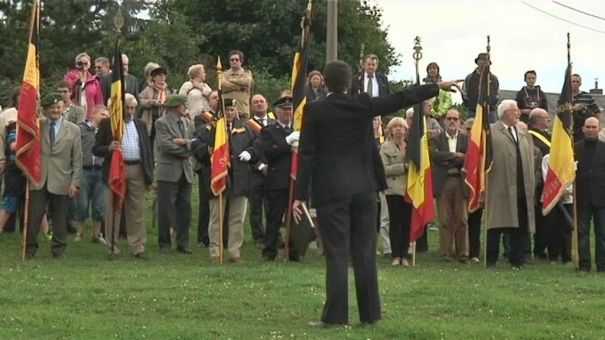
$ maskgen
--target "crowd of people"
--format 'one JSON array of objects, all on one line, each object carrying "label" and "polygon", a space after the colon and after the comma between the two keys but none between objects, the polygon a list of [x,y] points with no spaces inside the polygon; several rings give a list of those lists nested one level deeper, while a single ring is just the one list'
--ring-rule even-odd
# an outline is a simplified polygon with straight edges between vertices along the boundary
[{"label": "crowd of people", "polygon": [[[241,248],[244,241],[244,222],[249,215],[252,239],[266,261],[274,261],[285,244],[290,261],[299,261],[309,241],[331,242],[305,229],[302,242],[294,242],[280,233],[291,198],[290,172],[293,150],[306,148],[310,142],[293,127],[293,99],[286,89],[279,98],[273,98],[273,113],[269,109],[269,98],[253,91],[254,75],[242,66],[245,61],[242,51],[233,51],[228,54],[229,68],[222,75],[222,96],[231,156],[226,192],[220,198],[212,191],[211,162],[216,135],[219,92],[207,83],[204,65],[190,65],[187,74],[189,78],[178,90],[170,90],[167,70],[153,61],[145,66],[146,79],[140,81],[128,72],[129,58],[122,54],[125,96],[124,135],[122,142],[113,141],[109,119],[112,73],[110,59],[101,56],[93,60],[87,53],[77,54],[73,67],[51,92],[40,94],[40,126],[42,145],[42,182],[30,188],[26,257],[33,258],[38,248],[37,237],[40,229],[52,240],[51,253],[56,257],[64,257],[69,231],[74,232],[73,242],[83,241],[90,219],[90,240],[107,246],[110,260],[119,259],[118,235],[125,234],[132,256],[148,261],[145,195],[155,189],[159,253],[179,252],[187,255],[193,252],[189,236],[192,218],[191,193],[196,175],[199,189],[198,223],[196,245],[207,248],[212,261],[218,262],[223,242],[230,262],[241,262]],[[298,186],[294,197],[312,197],[310,208],[321,210],[338,190],[326,190],[337,182],[354,191],[370,179],[376,186],[376,231],[380,234],[382,254],[391,257],[393,266],[409,266],[409,241],[412,206],[405,198],[408,161],[406,154],[407,134],[415,113],[427,116],[437,217],[431,227],[439,229],[439,253],[442,261],[479,262],[481,221],[484,208],[469,213],[462,169],[478,99],[480,70],[491,62],[487,53],[480,53],[475,60],[477,67],[464,80],[462,91],[467,120],[454,105],[449,88],[439,86],[429,98],[419,99],[422,113],[408,107],[403,118],[373,108],[373,146],[368,159],[338,162],[338,157],[329,160],[334,177],[326,176],[318,192],[299,194],[307,190]],[[537,73],[531,70],[524,73],[525,84],[513,100],[500,100],[497,76],[490,73],[489,105],[494,159],[488,178],[491,187],[486,194],[487,267],[495,267],[503,238],[504,254],[515,269],[539,258],[564,263],[571,262],[571,188],[554,210],[544,216],[541,212],[541,195],[550,149],[550,118],[546,96],[536,83]],[[599,139],[601,110],[590,94],[580,90],[581,77],[575,73],[571,79],[577,166],[576,191],[579,222],[580,270],[590,271],[589,227],[593,218],[597,237],[596,270],[605,271],[605,207],[600,189],[605,171],[600,154],[605,144]],[[14,162],[19,89],[11,97],[13,106],[0,115],[0,164],[4,179],[0,231],[15,231],[16,220],[23,221],[26,178]],[[379,58],[372,54],[365,56],[359,73],[352,76],[344,91],[349,96],[367,95],[371,98],[392,98],[387,77],[379,72]],[[122,213],[117,214],[107,185],[112,154],[117,148],[123,151],[127,183]],[[324,82],[324,74],[316,70],[309,72],[306,93],[307,103],[320,102],[333,95]],[[443,84],[438,63],[428,63],[424,84]],[[349,176],[356,161],[371,162],[371,171],[353,179]],[[426,234],[417,243],[417,251],[427,250]],[[318,220],[318,229],[331,222]],[[339,131],[335,122],[330,131]],[[341,183],[342,174],[350,177]],[[222,221],[224,235],[220,235]]]}]

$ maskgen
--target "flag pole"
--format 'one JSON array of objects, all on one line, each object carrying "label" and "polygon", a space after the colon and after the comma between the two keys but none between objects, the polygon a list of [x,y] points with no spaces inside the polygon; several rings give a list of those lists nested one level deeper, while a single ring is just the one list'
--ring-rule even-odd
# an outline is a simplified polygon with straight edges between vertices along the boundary
[{"label": "flag pole", "polygon": [[[224,215],[225,213],[223,203],[223,194],[224,190],[221,190],[219,194],[219,263],[223,264],[224,257],[223,251],[223,247],[224,239],[223,241],[224,219]],[[217,70],[216,72],[217,76],[218,91],[220,95],[219,98],[221,102],[218,104],[221,109],[217,110],[224,115],[223,108],[224,110],[224,104],[222,94],[222,75],[223,73],[221,61],[219,55],[216,66]],[[227,125],[225,125],[226,130]],[[216,132],[215,137],[216,139]]]},{"label": "flag pole", "polygon": [[[413,57],[415,66],[416,80],[415,86],[420,85],[419,64],[420,59],[422,59],[422,47],[420,43],[421,41],[420,37],[416,36],[414,40],[414,44],[413,51],[414,49]],[[415,267],[416,263],[417,255],[417,240],[412,241],[412,267]],[[425,115],[422,111],[423,106],[422,103],[416,107],[414,114],[417,115]],[[426,124],[423,132],[428,139],[427,133]],[[425,227],[425,233],[428,231]],[[412,231],[410,228],[410,236]],[[420,118],[424,120],[424,117]],[[407,181],[407,176],[405,180]],[[433,199],[432,197],[429,199]],[[407,182],[406,186],[407,188]]]},{"label": "flag pole", "polygon": [[[485,173],[486,173],[485,164],[485,159],[483,159],[483,169],[480,170],[484,172],[484,178],[485,183],[483,195],[484,199],[483,200],[484,210],[482,219],[484,223],[483,230],[484,246],[483,248],[484,252],[483,256],[484,268],[487,268],[487,220],[488,208],[487,201],[488,181],[488,177]],[[490,42],[491,40],[489,35],[487,35],[487,44],[486,48],[488,60],[488,64],[480,72],[484,72],[485,68],[491,64],[491,58],[490,53],[491,49]],[[483,112],[484,117],[489,119],[489,115],[491,110],[490,104],[490,100],[487,100],[485,105],[486,109],[484,114]],[[488,98],[490,98],[491,88],[489,74],[486,74],[487,80],[486,79],[487,84],[486,89]],[[482,125],[486,123],[482,121]]]},{"label": "flag pole", "polygon": [[[579,269],[579,243],[578,226],[577,211],[576,182],[574,179],[573,188],[573,237],[572,247],[573,261],[576,269]],[[570,40],[570,34],[568,31],[567,36],[567,58],[568,66],[571,65],[571,60],[570,51],[571,47]],[[572,146],[574,146],[573,133],[569,133]],[[573,125],[573,118],[572,123]],[[566,75],[567,78],[567,72]]]},{"label": "flag pole", "polygon": [[[22,244],[21,257],[22,261],[25,261],[26,253],[27,238],[29,226],[29,221],[30,185],[30,178],[28,178],[26,184],[24,212],[24,216],[22,238]],[[29,43],[31,44],[35,26],[37,31],[39,32],[40,9],[40,5],[39,0],[35,0],[34,5],[32,12],[30,24],[29,35]],[[36,53],[35,62],[38,74],[37,77],[38,79],[37,90],[39,90],[39,62],[38,57],[39,53],[38,48],[40,47],[36,46]],[[27,73],[27,63],[25,71]],[[39,39],[39,34],[36,38]]]}]

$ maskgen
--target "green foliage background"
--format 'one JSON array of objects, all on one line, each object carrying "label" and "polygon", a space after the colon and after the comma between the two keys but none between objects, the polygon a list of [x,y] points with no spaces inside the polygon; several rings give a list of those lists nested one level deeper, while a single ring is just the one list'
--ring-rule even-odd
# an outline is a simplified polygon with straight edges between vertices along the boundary
[{"label": "green foliage background", "polygon": [[[289,85],[293,57],[299,43],[301,16],[308,0],[163,0],[154,1],[128,0],[48,0],[42,0],[40,39],[40,62],[43,91],[59,81],[73,64],[75,55],[84,51],[94,57],[111,56],[116,34],[113,21],[119,9],[126,21],[122,30],[123,50],[130,58],[130,73],[144,80],[143,67],[150,61],[158,62],[168,70],[170,87],[177,88],[185,81],[187,68],[193,63],[204,63],[208,71],[208,81],[213,88],[216,84],[214,70],[218,55],[226,65],[226,54],[233,49],[244,51],[246,58],[244,66],[255,73],[255,91],[265,94],[270,100]],[[381,9],[365,1],[340,0],[339,5],[339,58],[357,66],[364,44],[364,53],[375,53],[380,57],[382,72],[388,73],[389,67],[399,63],[398,56],[387,40],[387,31],[381,28]],[[0,103],[4,108],[10,105],[8,98],[12,88],[20,84],[23,75],[32,0],[0,2]],[[326,39],[326,0],[314,0],[309,69],[322,69],[325,62]]]}]

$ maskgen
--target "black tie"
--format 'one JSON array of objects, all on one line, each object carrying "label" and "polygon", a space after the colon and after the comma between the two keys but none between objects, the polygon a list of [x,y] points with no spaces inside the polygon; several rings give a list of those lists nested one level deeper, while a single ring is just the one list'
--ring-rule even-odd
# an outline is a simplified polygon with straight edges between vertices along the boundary
[{"label": "black tie", "polygon": [[287,124],[284,128],[287,134],[290,134],[292,131],[291,127],[288,125]]},{"label": "black tie", "polygon": [[49,138],[51,149],[54,144],[55,142],[55,128],[56,122],[55,120],[51,120],[50,123],[49,134]]},{"label": "black tie", "polygon": [[514,142],[516,143],[518,142],[517,140],[515,132],[514,134],[514,129],[511,125],[509,128],[508,126],[509,133],[511,134],[511,138],[512,137]]},{"label": "black tie", "polygon": [[373,83],[372,78],[373,80],[373,75],[369,75],[367,76],[368,78],[367,90],[366,92],[371,96],[369,97],[373,97]]}]

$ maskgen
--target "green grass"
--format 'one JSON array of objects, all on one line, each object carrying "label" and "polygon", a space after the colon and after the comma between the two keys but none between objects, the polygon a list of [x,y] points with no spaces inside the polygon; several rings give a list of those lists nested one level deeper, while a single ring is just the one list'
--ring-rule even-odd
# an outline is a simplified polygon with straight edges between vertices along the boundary
[{"label": "green grass", "polygon": [[[244,264],[212,265],[206,249],[195,248],[193,257],[175,253],[164,255],[158,253],[156,231],[148,224],[148,250],[152,257],[150,262],[140,262],[128,256],[125,241],[121,244],[122,256],[117,262],[107,262],[105,248],[87,241],[68,243],[66,260],[51,259],[48,241],[42,241],[35,260],[24,262],[19,261],[19,235],[0,234],[0,339],[215,339],[411,339],[599,339],[605,336],[605,275],[592,274],[586,275],[576,274],[571,266],[551,265],[545,262],[536,264],[523,271],[513,271],[501,260],[496,271],[486,271],[479,266],[440,262],[434,252],[420,255],[416,268],[391,268],[389,260],[379,256],[379,274],[384,320],[372,328],[359,325],[352,278],[350,274],[350,326],[327,330],[309,329],[307,323],[319,317],[324,298],[324,262],[315,250],[310,250],[303,263],[261,262],[259,251],[247,242],[243,249]],[[431,249],[436,250],[437,232],[430,232]],[[191,240],[195,240],[195,231],[192,227]]]}]

